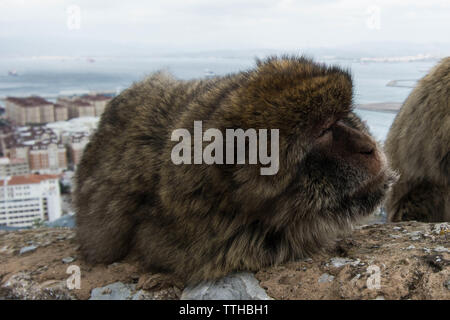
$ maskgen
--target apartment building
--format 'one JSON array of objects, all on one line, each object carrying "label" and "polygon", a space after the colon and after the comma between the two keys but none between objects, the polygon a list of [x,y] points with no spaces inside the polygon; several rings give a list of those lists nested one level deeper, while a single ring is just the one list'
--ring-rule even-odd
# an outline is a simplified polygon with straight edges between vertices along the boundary
[{"label": "apartment building", "polygon": [[89,141],[89,136],[86,132],[85,134],[80,134],[74,135],[71,137],[71,141],[69,149],[71,160],[73,164],[75,167],[80,163],[83,153],[84,150],[86,146]]},{"label": "apartment building", "polygon": [[54,121],[54,107],[52,103],[40,97],[36,96],[24,98],[12,97],[7,97],[5,100],[5,106],[6,116],[12,123],[16,125],[35,124],[45,123]]},{"label": "apartment building", "polygon": [[16,159],[12,158],[12,159],[5,157],[1,157],[0,160],[0,177],[23,175],[29,174],[30,172],[29,166],[27,161],[23,159]]},{"label": "apartment building", "polygon": [[30,147],[29,154],[29,164],[31,172],[48,173],[58,173],[67,168],[67,164],[66,147],[62,144],[55,141],[44,140],[36,143]]},{"label": "apartment building", "polygon": [[[20,159],[28,163],[29,169],[31,173],[49,174],[58,174],[67,169],[73,164],[75,167],[79,164],[84,149],[89,141],[90,135],[96,130],[99,121],[99,117],[86,116],[88,117],[78,117],[65,121],[60,121],[48,123],[44,125],[22,126],[5,126],[0,129],[0,136],[1,156],[13,159]],[[92,111],[93,105],[89,105]],[[64,109],[68,110],[67,105]]]},{"label": "apartment building", "polygon": [[13,132],[2,138],[3,151],[3,155],[12,159],[22,159],[28,163],[30,172],[45,174],[53,174],[62,172],[65,169],[67,169],[67,149],[53,130],[44,126],[33,126],[31,127],[18,127],[14,128]]},{"label": "apartment building", "polygon": [[2,156],[5,155],[6,146],[5,141],[7,139],[13,135],[14,134],[14,130],[12,126],[5,126],[7,125],[0,127],[0,140],[1,154]]},{"label": "apartment building", "polygon": [[107,104],[111,99],[111,98],[104,95],[98,94],[96,95],[89,95],[83,96],[83,100],[87,101],[93,105],[95,109],[95,115],[96,117],[100,117],[103,113],[105,109]]},{"label": "apartment building", "polygon": [[69,119],[81,117],[88,117],[86,116],[94,117],[95,115],[95,107],[90,103],[82,99],[77,98],[79,99],[70,100],[70,102],[64,102],[60,100],[57,100],[67,106]]},{"label": "apartment building", "polygon": [[25,227],[29,227],[33,225],[34,221],[38,219],[43,220],[53,221],[62,216],[59,182],[59,175],[24,175],[9,177],[0,180],[0,226]]},{"label": "apartment building", "polygon": [[69,119],[69,114],[68,107],[64,105],[60,104],[55,104],[54,107],[54,121],[65,121]]},{"label": "apartment building", "polygon": [[57,104],[68,107],[68,115],[70,119],[80,117],[100,117],[104,110],[107,104],[111,99],[110,97],[99,94],[94,95],[89,95],[70,97],[61,97],[57,99]]},{"label": "apartment building", "polygon": [[54,105],[52,104],[48,104],[46,105],[42,105],[39,107],[40,113],[40,122],[37,123],[45,123],[54,122],[55,120],[55,116]]}]

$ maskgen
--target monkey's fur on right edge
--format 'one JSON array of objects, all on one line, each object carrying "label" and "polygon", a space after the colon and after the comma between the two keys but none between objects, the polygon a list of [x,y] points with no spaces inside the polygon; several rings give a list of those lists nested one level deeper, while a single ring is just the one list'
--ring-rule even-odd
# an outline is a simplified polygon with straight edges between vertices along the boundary
[{"label": "monkey's fur on right edge", "polygon": [[[329,67],[301,57],[273,57],[258,62],[256,68],[250,71],[206,80],[180,81],[162,73],[157,73],[127,90],[111,101],[103,114],[97,131],[86,148],[77,172],[75,198],[78,242],[86,260],[95,263],[111,263],[133,251],[148,270],[171,274],[189,284],[220,277],[237,270],[254,270],[303,257],[323,248],[335,238],[336,234],[349,229],[353,222],[373,212],[381,203],[389,186],[391,175],[383,154],[360,120],[352,111],[352,84],[350,75],[337,67]],[[171,160],[171,151],[176,142],[170,141],[173,129],[186,128],[192,133],[195,120],[203,120],[203,129],[216,128],[223,132],[228,128],[279,129],[279,172],[275,175],[260,176],[260,165],[193,165],[175,165]]]},{"label": "monkey's fur on right edge", "polygon": [[400,173],[400,180],[394,184],[386,202],[386,208],[389,221],[416,220],[429,222],[450,221],[450,57],[447,57],[431,70],[417,85],[406,100],[394,121],[389,132],[385,145],[387,155],[392,167]]}]

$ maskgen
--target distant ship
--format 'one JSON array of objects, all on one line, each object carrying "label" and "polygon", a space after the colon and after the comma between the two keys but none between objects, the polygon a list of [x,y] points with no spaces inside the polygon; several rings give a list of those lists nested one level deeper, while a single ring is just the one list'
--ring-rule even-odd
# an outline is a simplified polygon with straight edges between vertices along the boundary
[{"label": "distant ship", "polygon": [[88,61],[86,62],[93,63],[95,62],[95,59],[91,58],[87,58],[86,60]]},{"label": "distant ship", "polygon": [[403,79],[401,80],[392,80],[387,83],[386,86],[391,87],[398,87],[409,88],[413,88],[416,86],[417,80],[415,79]]},{"label": "distant ship", "polygon": [[9,70],[8,73],[9,76],[18,76],[18,74],[16,70]]},{"label": "distant ship", "polygon": [[211,78],[216,76],[216,74],[212,71],[208,69],[205,69],[204,74],[205,77],[207,78]]}]

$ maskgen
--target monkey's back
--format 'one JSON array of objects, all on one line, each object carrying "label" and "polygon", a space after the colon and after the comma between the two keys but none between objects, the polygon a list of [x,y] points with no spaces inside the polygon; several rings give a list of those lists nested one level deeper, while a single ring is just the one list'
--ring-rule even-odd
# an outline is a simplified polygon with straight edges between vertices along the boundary
[{"label": "monkey's back", "polygon": [[162,152],[169,139],[175,123],[189,103],[207,86],[208,81],[179,81],[164,73],[157,73],[142,81],[135,84],[108,103],[97,130],[86,147],[76,173],[74,200],[78,230],[77,236],[86,259],[92,262],[109,262],[123,257],[133,244],[133,229],[143,215],[157,214],[152,209],[157,203],[157,193],[159,185],[159,171],[161,164]]},{"label": "monkey's back", "polygon": [[402,174],[412,177],[419,177],[428,176],[439,182],[449,177],[443,177],[441,160],[448,154],[450,143],[450,58],[448,58],[421,80],[403,105],[390,130],[385,145],[392,162],[393,167],[402,171]]},{"label": "monkey's back", "polygon": [[[401,179],[395,186],[387,205],[393,207],[395,202],[401,202],[400,198],[405,197],[411,189],[417,187],[410,196],[414,198],[428,198],[425,193],[432,192],[442,194],[439,199],[445,202],[446,195],[449,191],[450,171],[450,58],[446,58],[418,83],[405,102],[394,121],[388,135],[385,145],[385,149],[390,161],[391,166],[400,173]],[[436,211],[437,207],[428,203],[430,207],[429,211]]]}]

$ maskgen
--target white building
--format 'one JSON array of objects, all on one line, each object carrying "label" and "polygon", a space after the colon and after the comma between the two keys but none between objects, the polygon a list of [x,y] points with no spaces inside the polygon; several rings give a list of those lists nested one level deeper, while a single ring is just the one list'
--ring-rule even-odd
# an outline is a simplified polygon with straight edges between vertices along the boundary
[{"label": "white building", "polygon": [[5,157],[1,157],[0,160],[0,177],[10,176],[21,175],[25,175],[30,173],[30,171],[28,163],[25,159],[12,159]]},{"label": "white building", "polygon": [[37,219],[52,221],[61,217],[61,204],[59,182],[59,175],[25,175],[23,176],[15,176],[0,180],[0,226],[25,227],[32,226],[34,221]]},{"label": "white building", "polygon": [[73,135],[71,134],[87,133],[91,134],[97,129],[100,118],[98,117],[82,117],[80,118],[74,118],[67,121],[60,121],[46,124],[46,128],[50,129],[56,134],[59,139],[64,139],[63,135],[66,134]]}]

